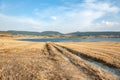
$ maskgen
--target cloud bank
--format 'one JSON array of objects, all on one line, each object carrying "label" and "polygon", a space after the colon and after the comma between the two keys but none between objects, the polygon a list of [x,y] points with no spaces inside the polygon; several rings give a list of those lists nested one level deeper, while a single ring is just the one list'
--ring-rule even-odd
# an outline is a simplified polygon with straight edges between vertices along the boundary
[{"label": "cloud bank", "polygon": [[[110,18],[111,20],[113,15],[116,15],[120,17],[120,15],[117,15],[120,13],[120,9],[118,6],[114,5],[111,4],[113,3],[107,2],[100,2],[96,0],[85,0],[85,3],[70,4],[66,6],[62,6],[52,7],[46,8],[46,9],[41,11],[38,7],[33,10],[32,13],[35,16],[33,17],[27,17],[20,15],[22,16],[13,16],[6,14],[5,14],[1,12],[0,15],[0,30],[22,30],[39,31],[44,31],[48,30],[65,32],[82,31],[107,31],[111,30],[116,31],[120,31],[120,22],[115,19],[114,18],[111,22],[106,16],[108,15],[111,16]],[[2,5],[1,7],[0,5],[0,9],[3,9]]]}]

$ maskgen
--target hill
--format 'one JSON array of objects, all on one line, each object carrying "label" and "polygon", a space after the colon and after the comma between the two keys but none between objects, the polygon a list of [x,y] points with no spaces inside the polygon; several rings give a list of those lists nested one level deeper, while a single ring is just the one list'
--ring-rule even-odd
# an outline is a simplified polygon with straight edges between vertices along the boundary
[{"label": "hill", "polygon": [[8,33],[16,35],[40,35],[40,32],[36,32],[24,31],[17,31],[11,30],[9,31],[5,31]]},{"label": "hill", "polygon": [[25,31],[15,31],[12,30],[8,31],[5,32],[16,35],[38,35],[36,36],[43,35],[61,35],[62,33],[55,31],[50,31],[38,32]]},{"label": "hill", "polygon": [[68,35],[83,36],[93,36],[106,35],[120,35],[120,32],[74,32],[72,33],[68,33]]},{"label": "hill", "polygon": [[40,33],[42,34],[40,35],[64,35],[62,33],[55,31],[45,31]]},{"label": "hill", "polygon": [[74,33],[69,33],[66,35],[71,35],[73,37],[86,37],[84,38],[93,37],[100,37],[103,38],[101,37],[106,38],[111,38],[116,37],[116,38],[120,37],[120,32],[72,32]]},{"label": "hill", "polygon": [[101,37],[102,39],[102,37],[106,38],[119,37],[120,37],[120,32],[74,32],[65,34],[55,31],[48,31],[38,32],[24,31],[18,31],[10,30],[8,31],[0,31],[1,35],[3,36],[7,34],[14,35],[23,35],[24,36],[25,35],[32,36],[30,35],[35,36],[46,36],[53,37],[58,38],[56,37],[62,38],[60,37],[68,38],[72,38],[79,37],[83,38],[94,37]]}]

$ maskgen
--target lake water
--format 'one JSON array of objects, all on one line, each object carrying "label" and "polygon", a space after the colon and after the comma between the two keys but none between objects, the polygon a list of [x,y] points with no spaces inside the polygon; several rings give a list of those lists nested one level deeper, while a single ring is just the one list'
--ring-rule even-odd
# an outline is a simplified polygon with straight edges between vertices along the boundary
[{"label": "lake water", "polygon": [[105,42],[103,41],[108,42],[120,42],[120,38],[85,38],[87,39],[79,38],[41,38],[39,39],[22,39],[20,40],[25,41],[38,42]]}]

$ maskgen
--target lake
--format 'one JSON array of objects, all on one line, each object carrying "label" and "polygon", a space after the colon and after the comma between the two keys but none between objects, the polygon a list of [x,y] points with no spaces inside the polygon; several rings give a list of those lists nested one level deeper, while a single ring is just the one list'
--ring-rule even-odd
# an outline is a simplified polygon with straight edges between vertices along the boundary
[{"label": "lake", "polygon": [[84,38],[86,39],[80,38],[38,38],[40,39],[36,38],[38,39],[21,39],[19,40],[25,41],[38,42],[120,42],[120,38]]}]

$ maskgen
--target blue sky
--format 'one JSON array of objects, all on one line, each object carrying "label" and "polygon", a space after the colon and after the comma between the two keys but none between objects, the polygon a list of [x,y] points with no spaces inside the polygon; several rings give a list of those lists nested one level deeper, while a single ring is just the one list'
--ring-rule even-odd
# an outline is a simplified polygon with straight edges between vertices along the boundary
[{"label": "blue sky", "polygon": [[17,30],[22,31],[20,30],[29,31],[40,31],[38,32],[47,31],[57,31],[65,33],[77,31],[116,31],[120,31],[120,0],[0,0],[0,30]]}]

